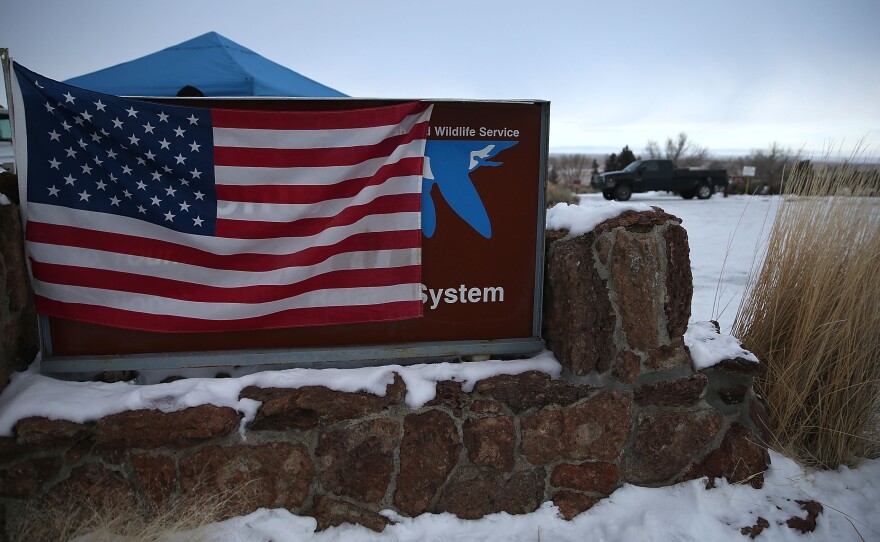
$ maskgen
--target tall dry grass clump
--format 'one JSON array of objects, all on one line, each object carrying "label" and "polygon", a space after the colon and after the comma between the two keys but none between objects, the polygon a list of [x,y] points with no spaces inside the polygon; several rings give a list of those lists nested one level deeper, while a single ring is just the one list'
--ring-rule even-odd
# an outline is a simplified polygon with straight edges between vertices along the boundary
[{"label": "tall dry grass clump", "polygon": [[796,169],[786,182],[761,269],[752,278],[734,322],[733,333],[768,366],[767,376],[755,385],[768,404],[776,447],[807,464],[829,468],[880,455],[880,441],[877,434],[880,404],[880,255],[880,201],[876,175],[869,175],[851,161]]},{"label": "tall dry grass clump", "polygon": [[220,492],[194,496],[184,500],[180,499],[172,501],[161,507],[154,507],[135,502],[129,494],[111,495],[95,501],[73,495],[62,501],[33,503],[24,510],[21,524],[10,540],[17,542],[140,542],[207,542],[211,539],[201,528],[226,518],[224,509],[232,492]]}]

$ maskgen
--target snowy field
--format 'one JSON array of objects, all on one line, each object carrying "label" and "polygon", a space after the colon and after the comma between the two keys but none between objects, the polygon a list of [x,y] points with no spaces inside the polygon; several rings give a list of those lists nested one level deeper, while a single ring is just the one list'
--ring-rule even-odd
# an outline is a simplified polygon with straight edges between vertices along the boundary
[{"label": "snowy field", "polygon": [[[262,510],[204,528],[199,539],[260,542],[377,541],[385,542],[422,541],[618,541],[748,541],[739,531],[763,518],[771,525],[757,539],[772,542],[789,540],[810,541],[880,540],[880,461],[867,461],[857,468],[830,472],[807,471],[786,458],[774,453],[764,488],[758,491],[747,485],[730,485],[720,481],[715,489],[706,490],[700,479],[668,488],[649,489],[626,485],[596,506],[571,521],[561,520],[551,502],[532,514],[516,516],[497,514],[475,521],[464,521],[446,513],[408,518],[386,513],[397,522],[378,534],[358,526],[343,526],[315,533],[315,519],[291,515],[287,510]],[[625,208],[657,206],[681,218],[689,236],[694,282],[692,324],[712,319],[720,321],[722,332],[729,331],[760,241],[766,240],[775,211],[776,198],[740,196],[687,201],[664,193],[636,194],[628,204],[604,201],[600,195],[583,195],[580,206],[599,217],[612,215]],[[236,401],[238,389],[270,377],[258,374],[228,379],[190,379],[152,386],[134,386],[126,384],[60,383],[40,376],[34,369],[18,375],[0,398],[0,434],[10,434],[13,423],[23,415],[47,415],[82,422],[116,410],[147,407],[173,409],[204,403],[225,404],[230,402],[248,418],[256,406]],[[452,364],[323,372],[296,370],[271,374],[273,386],[284,380],[295,386],[332,382],[335,389],[384,390],[392,369],[401,371],[408,388],[407,402],[414,407],[433,397],[433,383],[453,374],[467,386],[491,374],[498,363],[488,362],[463,368]],[[802,535],[784,525],[785,520],[796,515],[805,516],[795,500],[817,500],[825,506],[815,533]],[[534,368],[558,375],[559,364],[547,353],[508,367],[513,373]],[[187,535],[168,540],[190,540]]]}]

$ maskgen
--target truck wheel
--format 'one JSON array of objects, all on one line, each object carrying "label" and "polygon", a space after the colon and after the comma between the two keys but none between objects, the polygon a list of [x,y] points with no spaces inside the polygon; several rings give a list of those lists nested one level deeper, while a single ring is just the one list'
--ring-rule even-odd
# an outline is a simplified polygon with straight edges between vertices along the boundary
[{"label": "truck wheel", "polygon": [[704,183],[700,183],[696,188],[696,197],[702,200],[709,199],[712,194],[712,189],[709,185]]},{"label": "truck wheel", "polygon": [[608,200],[612,200],[614,199],[614,195],[612,192],[608,191],[604,191],[602,192],[604,199]]},{"label": "truck wheel", "polygon": [[693,199],[696,194],[696,190],[691,189],[693,190],[689,190],[683,191],[679,194],[685,199],[688,200]]},{"label": "truck wheel", "polygon": [[632,194],[631,188],[627,185],[622,184],[617,186],[614,190],[613,195],[615,200],[621,201],[625,201],[629,200]]}]

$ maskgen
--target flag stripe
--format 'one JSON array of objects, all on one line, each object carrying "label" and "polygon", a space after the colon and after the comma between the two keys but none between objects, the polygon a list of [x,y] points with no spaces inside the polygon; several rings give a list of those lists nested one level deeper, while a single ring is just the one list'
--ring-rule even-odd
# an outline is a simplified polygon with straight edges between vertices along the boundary
[{"label": "flag stripe", "polygon": [[382,166],[374,175],[343,180],[334,185],[304,183],[300,185],[277,184],[255,185],[217,185],[216,189],[217,199],[228,202],[243,202],[289,204],[312,204],[326,200],[353,197],[366,187],[378,185],[395,177],[421,175],[423,167],[421,158],[405,158],[400,161]]},{"label": "flag stripe", "polygon": [[350,289],[313,290],[305,294],[259,304],[187,301],[130,292],[47,283],[35,280],[43,295],[61,302],[79,304],[95,304],[99,299],[101,305],[122,310],[136,311],[145,314],[172,314],[189,318],[222,321],[256,318],[292,309],[341,307],[345,306],[376,305],[386,302],[407,301],[417,297],[418,285],[406,284],[357,288],[355,293]]},{"label": "flag stripe", "polygon": [[36,310],[42,314],[50,314],[56,317],[136,330],[172,333],[193,333],[234,331],[242,329],[269,329],[349,323],[391,321],[412,318],[413,312],[421,309],[421,301],[384,302],[379,305],[368,305],[284,310],[269,316],[230,321],[207,320],[169,315],[155,315],[97,305],[60,302],[41,295],[35,295]]},{"label": "flag stripe", "polygon": [[[414,132],[393,136],[375,144],[337,148],[315,149],[286,149],[264,148],[214,147],[215,165],[222,166],[287,168],[292,167],[310,167],[345,166],[356,165],[379,155],[388,155],[401,145],[417,140],[423,140],[424,136]],[[419,126],[427,127],[427,122]]]},{"label": "flag stripe", "polygon": [[258,272],[275,270],[290,267],[315,265],[337,254],[349,252],[416,248],[420,246],[420,232],[372,232],[358,233],[330,246],[317,246],[286,254],[261,254],[257,253],[215,254],[183,245],[152,239],[146,239],[114,233],[89,231],[82,228],[31,223],[27,233],[27,242],[76,247],[175,262],[215,269]]},{"label": "flag stripe", "polygon": [[410,102],[397,105],[349,110],[329,111],[261,111],[226,109],[214,110],[212,117],[214,127],[226,127],[280,130],[317,130],[317,131],[373,127],[399,123],[415,112],[422,115],[428,107],[424,104],[415,104]]},{"label": "flag stripe", "polygon": [[[281,128],[274,129],[237,127],[233,128],[218,127],[215,119],[213,133],[215,147],[245,147],[270,149],[320,149],[350,147],[363,145],[365,141],[381,141],[391,136],[403,134],[414,131],[423,138],[425,129],[423,116],[419,113],[406,116],[400,123],[366,127],[330,129],[326,130]],[[215,110],[215,115],[222,114],[220,110]],[[274,113],[271,118],[278,117]]]},{"label": "flag stripe", "polygon": [[[42,236],[48,231],[47,226],[66,226],[74,222],[78,228],[71,237],[89,235],[93,232],[126,235],[136,238],[163,241],[177,245],[187,246],[218,255],[251,254],[284,255],[319,246],[329,246],[343,241],[353,235],[374,232],[413,231],[413,223],[418,223],[419,212],[405,212],[371,215],[348,226],[332,227],[312,236],[304,237],[281,237],[274,239],[246,239],[220,238],[169,231],[165,228],[150,224],[144,224],[130,218],[68,209],[48,205],[30,204],[32,225],[27,233]],[[64,244],[48,240],[56,244]]]},{"label": "flag stripe", "polygon": [[421,194],[398,194],[388,196],[382,196],[362,205],[353,205],[345,207],[334,216],[307,218],[286,222],[280,212],[284,209],[267,210],[263,216],[248,212],[248,207],[256,207],[261,204],[242,204],[241,213],[234,213],[233,216],[271,218],[274,212],[277,216],[276,220],[247,220],[217,218],[217,236],[239,239],[268,239],[282,235],[286,237],[305,237],[314,236],[329,229],[352,225],[367,216],[395,213],[402,211],[417,212],[421,206]]},{"label": "flag stripe", "polygon": [[278,222],[293,223],[298,221],[322,218],[332,218],[345,211],[346,207],[366,207],[368,214],[371,204],[378,204],[383,197],[410,196],[420,196],[421,176],[411,176],[409,177],[396,177],[383,183],[367,186],[351,197],[328,199],[320,205],[308,204],[239,202],[218,200],[218,218],[229,220],[243,220],[265,222]]},{"label": "flag stripe", "polygon": [[228,288],[244,286],[292,284],[306,280],[311,277],[347,269],[356,270],[404,267],[416,265],[420,262],[420,249],[414,248],[386,250],[348,252],[332,256],[314,265],[289,267],[257,272],[225,269],[220,270],[178,262],[125,254],[112,254],[97,250],[34,243],[31,252],[31,262],[33,266],[52,265],[87,268],[134,274],[149,277],[168,278],[179,281]]},{"label": "flag stripe", "polygon": [[419,266],[396,267],[389,269],[345,269],[314,276],[293,284],[265,285],[225,288],[214,285],[198,284],[159,277],[97,269],[35,262],[33,266],[33,275],[36,280],[62,285],[136,293],[185,301],[227,303],[244,303],[251,304],[272,302],[290,298],[314,291],[324,290],[389,286],[399,283],[419,280]]},{"label": "flag stripe", "polygon": [[226,166],[215,166],[214,171],[217,185],[239,185],[246,186],[275,184],[283,186],[312,185],[334,185],[352,178],[368,177],[376,174],[384,165],[394,163],[409,158],[417,159],[421,165],[423,158],[424,141],[414,141],[397,147],[387,158],[373,158],[354,165],[344,166],[269,168]]}]

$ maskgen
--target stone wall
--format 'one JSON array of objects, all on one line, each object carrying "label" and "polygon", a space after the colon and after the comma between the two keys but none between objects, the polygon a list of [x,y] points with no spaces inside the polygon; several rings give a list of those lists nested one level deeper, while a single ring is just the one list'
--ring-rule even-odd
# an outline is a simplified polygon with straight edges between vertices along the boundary
[{"label": "stone wall", "polygon": [[16,176],[3,172],[0,176],[0,192],[13,203],[8,205],[0,205],[0,393],[4,389],[12,372],[22,370],[33,361],[39,349],[37,319],[23,251],[23,234],[18,202]]},{"label": "stone wall", "polygon": [[545,339],[566,369],[559,380],[539,372],[488,377],[466,392],[457,381],[438,382],[436,399],[415,410],[405,403],[406,386],[399,376],[382,397],[366,393],[341,393],[317,386],[294,389],[245,388],[240,397],[261,403],[255,418],[241,429],[241,412],[208,404],[178,412],[131,411],[83,424],[35,418],[20,420],[12,437],[0,437],[0,515],[9,534],[19,527],[28,503],[60,503],[70,498],[122,498],[159,508],[200,495],[224,495],[223,516],[244,515],[260,507],[284,507],[296,514],[316,516],[320,529],[346,522],[381,530],[390,521],[378,512],[389,508],[410,517],[426,512],[449,512],[468,520],[494,512],[527,513],[552,500],[567,519],[576,516],[625,483],[656,487],[705,476],[761,486],[768,458],[760,437],[766,416],[750,385],[762,366],[741,360],[728,360],[707,371],[695,372],[682,338],[689,315],[691,288],[686,234],[675,217],[659,212],[627,213],[582,236],[567,238],[564,231],[548,233],[545,317]]}]

